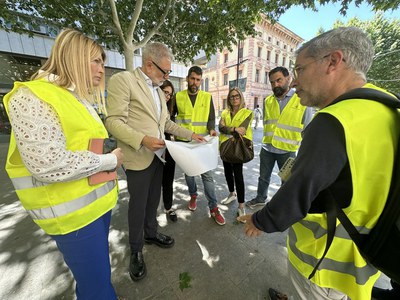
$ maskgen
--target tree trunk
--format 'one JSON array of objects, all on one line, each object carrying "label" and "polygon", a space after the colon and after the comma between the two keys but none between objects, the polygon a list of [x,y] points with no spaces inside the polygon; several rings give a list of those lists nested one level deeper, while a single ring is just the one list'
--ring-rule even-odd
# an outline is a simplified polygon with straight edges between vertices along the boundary
[{"label": "tree trunk", "polygon": [[127,71],[133,71],[134,69],[134,50],[131,48],[126,48],[124,49],[125,63],[125,67]]}]

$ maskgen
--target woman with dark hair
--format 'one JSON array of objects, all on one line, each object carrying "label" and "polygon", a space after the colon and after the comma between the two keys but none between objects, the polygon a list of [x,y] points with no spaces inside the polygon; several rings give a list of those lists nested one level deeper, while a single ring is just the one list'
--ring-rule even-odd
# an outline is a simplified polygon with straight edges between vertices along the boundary
[{"label": "woman with dark hair", "polygon": [[[245,107],[244,98],[240,89],[235,87],[235,88],[230,89],[227,99],[227,108],[222,112],[219,124],[220,137],[220,145],[233,135],[239,135],[252,141],[252,132],[251,125],[253,118],[253,112]],[[223,161],[224,171],[229,190],[229,194],[227,198],[221,201],[222,204],[228,204],[237,199],[239,203],[237,214],[241,216],[245,214],[244,203],[245,195],[245,191],[243,175],[243,163],[232,163]],[[237,195],[235,192],[235,184],[236,186]]]},{"label": "woman with dark hair", "polygon": [[[164,166],[163,172],[162,189],[163,202],[165,211],[169,219],[173,222],[177,222],[177,216],[175,210],[172,209],[173,195],[173,185],[175,169],[175,162],[168,151],[167,149],[165,152],[165,158],[166,162]],[[167,103],[167,107],[171,117],[171,121],[175,121],[175,117],[173,112],[174,104],[175,104],[174,89],[173,84],[169,80],[165,80],[160,87],[164,92]],[[165,132],[165,140],[173,140],[174,136]]]}]

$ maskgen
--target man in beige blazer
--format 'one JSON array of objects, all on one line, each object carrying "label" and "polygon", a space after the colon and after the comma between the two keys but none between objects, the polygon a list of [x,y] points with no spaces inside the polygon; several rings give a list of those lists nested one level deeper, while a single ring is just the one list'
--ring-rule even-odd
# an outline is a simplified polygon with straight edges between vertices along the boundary
[{"label": "man in beige blazer", "polygon": [[108,114],[105,124],[110,133],[118,140],[118,145],[124,153],[124,164],[126,172],[130,197],[128,214],[129,232],[129,240],[131,251],[129,271],[131,278],[136,281],[146,277],[146,268],[142,252],[144,242],[166,248],[172,247],[175,239],[157,232],[157,224],[156,216],[160,198],[163,169],[163,164],[159,158],[165,146],[164,138],[164,131],[171,134],[182,136],[190,140],[204,141],[203,137],[188,130],[180,127],[170,120],[169,114],[166,105],[165,96],[159,87],[170,76],[173,57],[169,49],[163,43],[150,43],[143,49],[142,58],[142,67],[136,69],[132,72],[124,71],[111,76],[108,85],[107,110]]}]

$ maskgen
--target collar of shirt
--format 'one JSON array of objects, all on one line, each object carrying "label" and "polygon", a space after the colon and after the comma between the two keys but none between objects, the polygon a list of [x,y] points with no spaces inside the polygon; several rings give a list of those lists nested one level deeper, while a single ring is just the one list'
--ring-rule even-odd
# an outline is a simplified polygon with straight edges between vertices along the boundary
[{"label": "collar of shirt", "polygon": [[143,77],[143,78],[148,86],[152,89],[155,89],[160,86],[154,84],[150,78],[143,72],[141,68],[139,68],[139,70],[141,74]]},{"label": "collar of shirt", "polygon": [[158,118],[160,118],[161,112],[161,101],[160,97],[158,93],[159,86],[158,85],[154,85],[151,79],[139,68],[139,71],[146,83],[153,97],[153,100],[156,106],[158,115]]},{"label": "collar of shirt", "polygon": [[276,99],[280,101],[287,100],[285,99],[290,99],[294,94],[297,91],[293,88],[291,88],[283,98],[279,98],[275,96]]},{"label": "collar of shirt", "polygon": [[[57,80],[59,76],[51,73],[46,76],[42,78],[50,82],[53,82]],[[69,91],[74,92],[76,88],[76,87],[73,83],[71,86],[67,88]],[[39,70],[38,74],[44,73],[44,71],[43,70]]]}]

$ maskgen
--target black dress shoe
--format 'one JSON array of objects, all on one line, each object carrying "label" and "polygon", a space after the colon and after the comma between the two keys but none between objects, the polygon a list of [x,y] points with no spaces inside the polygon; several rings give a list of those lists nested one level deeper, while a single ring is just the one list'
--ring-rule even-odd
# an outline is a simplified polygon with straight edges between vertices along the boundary
[{"label": "black dress shoe", "polygon": [[137,281],[142,279],[146,276],[147,270],[146,272],[146,267],[143,256],[142,252],[133,252],[130,258],[129,273],[132,280]]},{"label": "black dress shoe", "polygon": [[272,288],[269,288],[269,296],[271,300],[288,300],[288,299],[287,295],[283,294]]},{"label": "black dress shoe", "polygon": [[157,233],[155,237],[151,238],[146,238],[144,239],[146,243],[151,244],[155,244],[160,247],[165,248],[169,248],[173,246],[174,244],[174,240],[172,237],[159,233]]},{"label": "black dress shoe", "polygon": [[174,210],[170,210],[166,212],[167,215],[172,222],[177,222],[177,215],[175,211]]}]

